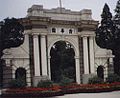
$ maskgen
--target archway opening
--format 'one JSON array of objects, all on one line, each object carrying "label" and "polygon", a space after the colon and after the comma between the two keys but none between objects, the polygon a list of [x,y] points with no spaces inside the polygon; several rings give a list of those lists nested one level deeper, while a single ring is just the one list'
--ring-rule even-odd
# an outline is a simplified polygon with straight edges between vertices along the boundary
[{"label": "archway opening", "polygon": [[26,70],[23,68],[18,68],[15,73],[15,79],[22,79],[26,84]]},{"label": "archway opening", "polygon": [[51,77],[52,81],[57,82],[55,83],[59,83],[66,78],[72,81],[72,82],[76,82],[76,76],[75,61],[75,54],[73,46],[68,42],[63,41],[59,41],[55,43],[51,48],[50,52],[51,60],[50,58],[51,73]]},{"label": "archway opening", "polygon": [[104,68],[101,64],[99,67],[98,65],[97,72],[97,76],[102,79],[104,79]]}]

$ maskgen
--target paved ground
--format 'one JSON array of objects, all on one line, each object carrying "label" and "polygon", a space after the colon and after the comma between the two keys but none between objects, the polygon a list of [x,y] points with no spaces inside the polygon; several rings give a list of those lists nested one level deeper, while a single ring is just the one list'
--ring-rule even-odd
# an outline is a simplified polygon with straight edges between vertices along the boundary
[{"label": "paved ground", "polygon": [[114,91],[116,92],[103,93],[87,93],[89,94],[84,93],[78,94],[74,94],[66,95],[65,98],[120,98],[120,91]]},{"label": "paved ground", "polygon": [[[107,92],[103,93],[86,93],[72,94],[67,94],[63,96],[50,97],[53,98],[120,98],[120,91],[115,91],[113,92],[109,92],[105,93]],[[1,93],[1,92],[0,91],[0,93]]]},{"label": "paved ground", "polygon": [[67,94],[63,96],[51,97],[52,98],[120,98],[120,91],[114,91],[114,92],[100,93],[87,93],[73,94]]}]

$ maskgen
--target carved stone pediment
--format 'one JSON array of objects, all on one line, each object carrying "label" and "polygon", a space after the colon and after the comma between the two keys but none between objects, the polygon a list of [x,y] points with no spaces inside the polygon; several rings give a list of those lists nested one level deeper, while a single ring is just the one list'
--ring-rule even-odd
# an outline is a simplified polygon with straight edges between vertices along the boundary
[{"label": "carved stone pediment", "polygon": [[11,49],[6,49],[2,52],[6,55],[11,55]]}]

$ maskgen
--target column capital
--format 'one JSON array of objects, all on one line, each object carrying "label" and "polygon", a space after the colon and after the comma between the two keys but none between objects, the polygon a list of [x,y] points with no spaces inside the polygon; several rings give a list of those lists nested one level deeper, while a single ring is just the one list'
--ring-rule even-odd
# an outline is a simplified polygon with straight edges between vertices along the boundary
[{"label": "column capital", "polygon": [[37,34],[37,36],[41,34],[38,33],[32,33],[33,36],[36,36]]},{"label": "column capital", "polygon": [[48,34],[44,33],[39,34],[42,36],[46,36]]},{"label": "column capital", "polygon": [[79,59],[79,56],[76,56],[73,58],[78,59]]},{"label": "column capital", "polygon": [[81,37],[86,38],[87,37],[92,38],[96,36],[94,35],[81,35]]},{"label": "column capital", "polygon": [[89,36],[89,38],[93,38],[92,39],[96,36]]},{"label": "column capital", "polygon": [[81,36],[85,39],[87,39],[89,37],[87,36]]},{"label": "column capital", "polygon": [[39,34],[33,34],[33,38],[38,38]]},{"label": "column capital", "polygon": [[45,38],[47,36],[45,35],[41,35],[41,38]]}]

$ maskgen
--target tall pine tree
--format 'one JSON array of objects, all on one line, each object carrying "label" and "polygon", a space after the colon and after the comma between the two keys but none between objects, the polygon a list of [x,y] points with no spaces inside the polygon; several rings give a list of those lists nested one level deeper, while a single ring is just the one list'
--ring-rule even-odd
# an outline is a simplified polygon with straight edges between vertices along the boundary
[{"label": "tall pine tree", "polygon": [[113,19],[116,26],[120,29],[120,0],[118,0],[115,10],[115,14],[116,12],[114,19]]},{"label": "tall pine tree", "polygon": [[106,4],[105,3],[103,10],[102,15],[101,13],[101,18],[102,18],[100,26],[96,29],[96,38],[95,36],[97,45],[101,47],[102,48],[111,49],[112,50],[114,46],[115,42],[114,44],[114,37],[115,27],[112,20],[112,15],[110,11],[109,6]]},{"label": "tall pine tree", "polygon": [[120,0],[118,0],[117,3],[115,10],[115,14],[116,13],[113,19],[114,24],[116,28],[115,29],[115,38],[114,36],[115,40],[115,42],[114,40],[115,44],[113,51],[114,56],[115,54],[114,63],[114,69],[115,73],[119,74],[120,76]]},{"label": "tall pine tree", "polygon": [[120,27],[119,29],[120,25],[119,26],[120,22],[120,0],[117,3],[116,9],[115,10],[116,14],[113,21],[112,19],[113,19],[112,16],[112,15],[109,8],[107,4],[105,4],[101,17],[102,18],[100,26],[96,29],[96,41],[97,45],[101,47],[102,48],[111,49],[114,56],[115,56],[114,59],[114,72],[119,75],[120,75]]}]

